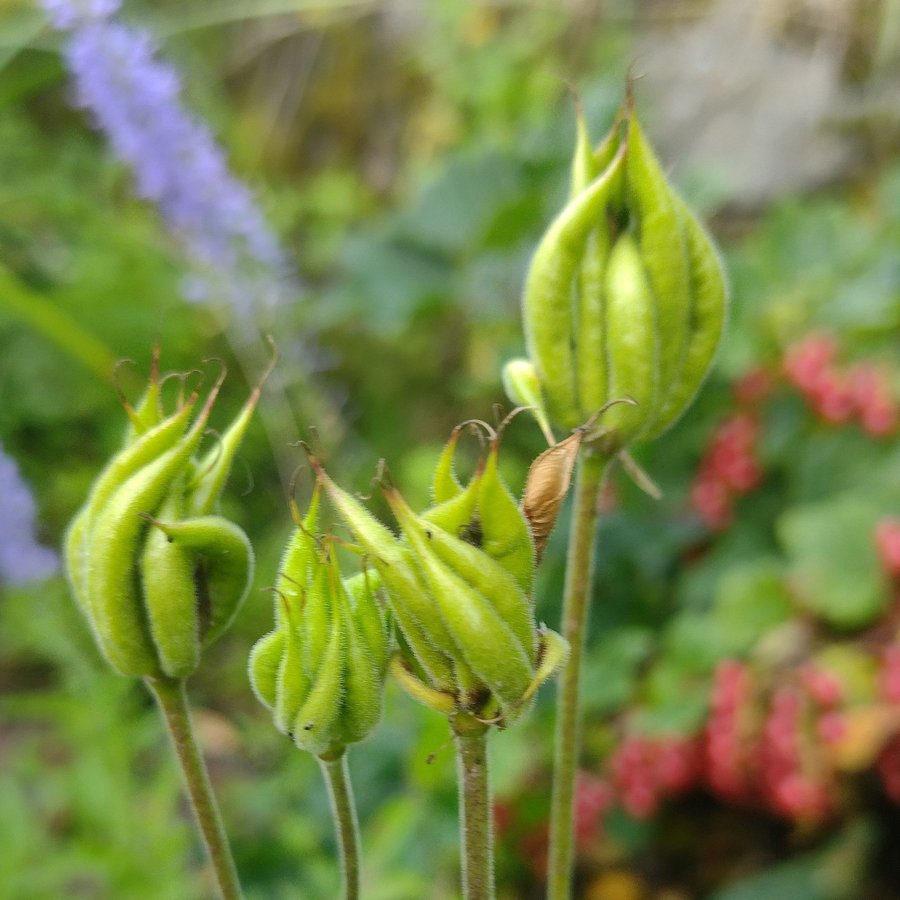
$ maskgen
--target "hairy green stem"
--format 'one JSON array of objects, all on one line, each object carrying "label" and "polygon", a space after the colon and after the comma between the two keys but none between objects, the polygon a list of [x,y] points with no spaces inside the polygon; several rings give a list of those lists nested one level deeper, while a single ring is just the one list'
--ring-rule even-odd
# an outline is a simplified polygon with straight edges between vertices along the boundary
[{"label": "hairy green stem", "polygon": [[215,873],[221,895],[226,900],[240,900],[242,894],[237,872],[204,761],[193,731],[188,703],[183,681],[162,677],[146,679],[146,683],[156,699],[168,729],[183,774],[184,780],[199,830]]},{"label": "hairy green stem", "polygon": [[563,633],[570,645],[570,657],[562,673],[558,690],[554,765],[551,808],[548,880],[548,900],[567,900],[571,897],[573,857],[573,809],[574,787],[581,742],[581,725],[579,712],[581,672],[594,563],[594,549],[599,495],[607,459],[583,450],[580,458],[569,540],[563,610]]},{"label": "hairy green stem", "polygon": [[461,841],[461,871],[464,900],[491,900],[495,897],[492,806],[487,753],[487,739],[488,727],[461,713],[452,720],[457,754],[459,809]]},{"label": "hairy green stem", "polygon": [[346,750],[341,750],[340,754],[333,757],[318,757],[328,787],[332,811],[339,848],[345,900],[358,900],[360,888],[360,842],[358,821],[347,760]]}]

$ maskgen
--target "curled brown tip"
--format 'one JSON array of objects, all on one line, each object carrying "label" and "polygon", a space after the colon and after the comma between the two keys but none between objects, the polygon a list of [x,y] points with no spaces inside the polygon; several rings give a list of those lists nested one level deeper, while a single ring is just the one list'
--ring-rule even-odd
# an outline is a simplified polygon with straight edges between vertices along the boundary
[{"label": "curled brown tip", "polygon": [[373,478],[373,483],[378,485],[385,493],[394,492],[395,487],[391,478],[388,466],[386,460],[383,458],[378,461],[375,474]]},{"label": "curled brown tip", "polygon": [[129,418],[134,424],[138,425],[135,415],[135,411],[132,405],[126,396],[120,382],[120,371],[126,365],[131,365],[137,367],[135,361],[130,358],[122,358],[117,361],[114,366],[111,375],[112,384],[121,404]]},{"label": "curled brown tip", "polygon": [[[160,378],[157,382],[161,398],[163,388],[168,381],[175,380],[179,382],[179,386],[176,404],[178,410],[183,409],[185,405],[192,406],[196,401],[207,376],[199,369],[194,368],[184,372],[170,372]],[[185,401],[185,395],[187,380],[191,375],[196,375],[198,379],[196,386],[191,389],[187,401]]]},{"label": "curled brown tip", "polygon": [[299,440],[292,443],[291,446],[298,446],[306,453],[309,464],[317,479],[327,478],[327,474],[318,458],[315,454],[312,447],[305,440]]},{"label": "curled brown tip", "polygon": [[502,420],[497,427],[497,432],[493,442],[498,443],[504,431],[517,416],[523,412],[535,409],[537,407],[531,406],[519,406],[512,409]]},{"label": "curled brown tip", "polygon": [[583,105],[577,88],[575,84],[571,79],[563,78],[563,83],[567,91],[571,97],[575,108],[576,114],[580,119],[583,115]]},{"label": "curled brown tip", "polygon": [[161,345],[158,338],[154,340],[151,352],[150,375],[150,381],[157,384],[159,377],[161,353]]},{"label": "curled brown tip", "polygon": [[629,395],[609,401],[591,415],[589,419],[582,425],[577,427],[574,431],[589,432],[596,424],[599,419],[606,411],[614,406],[622,403],[636,407],[640,405],[637,400]]},{"label": "curled brown tip", "polygon": [[495,431],[493,427],[483,420],[475,418],[465,420],[454,427],[451,433],[451,438],[456,437],[463,429],[473,426],[472,431],[482,439],[483,436],[482,429],[492,441],[495,436]]}]

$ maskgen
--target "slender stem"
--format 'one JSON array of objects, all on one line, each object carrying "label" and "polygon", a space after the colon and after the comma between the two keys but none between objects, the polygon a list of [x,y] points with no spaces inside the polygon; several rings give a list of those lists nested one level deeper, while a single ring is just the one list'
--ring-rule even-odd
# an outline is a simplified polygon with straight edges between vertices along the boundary
[{"label": "slender stem", "polygon": [[493,831],[492,808],[487,752],[487,737],[488,727],[461,713],[452,720],[457,752],[459,806],[461,841],[461,871],[464,900],[493,900],[495,895],[493,857]]},{"label": "slender stem", "polygon": [[358,900],[360,887],[360,842],[358,821],[345,749],[341,750],[339,755],[332,758],[318,758],[328,787],[331,805],[340,854],[345,900]]},{"label": "slender stem", "polygon": [[164,678],[146,678],[146,684],[155,697],[167,726],[181,769],[199,830],[215,873],[221,895],[226,900],[240,900],[242,894],[235,865],[203,758],[192,728],[190,713],[183,680]]},{"label": "slender stem", "polygon": [[595,534],[598,517],[598,499],[606,464],[605,458],[582,451],[579,467],[569,540],[563,612],[563,633],[570,645],[570,657],[561,677],[558,690],[554,769],[552,790],[548,879],[548,900],[568,900],[572,890],[573,835],[573,801],[576,770],[580,752],[581,734],[579,710],[580,702],[580,680],[593,574]]}]

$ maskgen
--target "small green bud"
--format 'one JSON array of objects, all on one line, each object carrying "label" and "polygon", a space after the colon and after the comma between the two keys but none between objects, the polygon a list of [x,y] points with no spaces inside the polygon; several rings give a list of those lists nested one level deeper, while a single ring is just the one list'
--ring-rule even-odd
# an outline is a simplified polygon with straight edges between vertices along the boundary
[{"label": "small green bud", "polygon": [[542,393],[540,377],[534,365],[530,360],[519,358],[508,361],[504,366],[502,372],[502,381],[507,395],[513,403],[530,409],[549,444],[555,443],[548,415],[546,411]]},{"label": "small green bud", "polygon": [[[198,411],[196,392],[169,415],[163,411],[156,350],[149,386],[135,410],[127,406],[130,421],[124,446],[98,477],[84,506],[75,516],[65,538],[66,570],[72,589],[105,657],[119,673],[136,677],[185,677],[195,670],[202,651],[230,624],[252,581],[253,555],[248,539],[236,525],[208,513],[217,501],[238,445],[239,435],[217,449],[214,463],[194,459],[221,384],[221,376]],[[246,421],[251,415],[259,392],[254,392],[237,421]],[[214,471],[214,483],[205,480]]]},{"label": "small green bud", "polygon": [[[690,403],[709,370],[723,329],[727,302],[725,275],[711,240],[670,185],[637,120],[629,98],[605,140],[593,151],[579,109],[570,199],[544,235],[533,257],[523,293],[523,316],[531,373],[518,360],[509,365],[503,376],[511,400],[541,409],[544,400],[551,420],[571,430],[605,410],[594,433],[609,451],[659,435],[674,423]],[[612,404],[629,397],[636,405]]]},{"label": "small green bud", "polygon": [[313,529],[318,521],[318,489],[307,513],[288,542],[276,583],[289,589],[289,594],[276,590],[282,610],[276,616],[276,629],[259,640],[250,654],[249,671],[251,683],[258,699],[272,711],[277,729],[290,736],[298,747],[317,755],[340,753],[348,744],[363,740],[376,726],[382,712],[383,686],[390,650],[389,627],[381,607],[378,575],[364,571],[349,579],[342,579],[332,542],[319,539]]}]

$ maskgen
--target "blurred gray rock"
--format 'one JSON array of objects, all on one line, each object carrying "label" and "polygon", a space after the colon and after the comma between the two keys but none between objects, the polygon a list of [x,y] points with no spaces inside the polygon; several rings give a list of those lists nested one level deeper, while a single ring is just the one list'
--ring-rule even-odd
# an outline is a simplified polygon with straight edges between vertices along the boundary
[{"label": "blurred gray rock", "polygon": [[884,32],[888,25],[896,26],[896,0],[862,6],[858,0],[714,0],[706,4],[660,3],[647,4],[634,67],[639,95],[649,108],[650,129],[664,159],[675,162],[675,180],[688,185],[701,185],[709,206],[758,207],[776,196],[808,189],[840,177],[865,158],[857,124],[871,112],[897,123],[900,87],[895,77],[879,80],[878,67],[869,67],[863,79],[847,79],[848,53],[865,55],[869,49],[858,42],[869,40],[884,60],[894,63],[896,40]]}]

